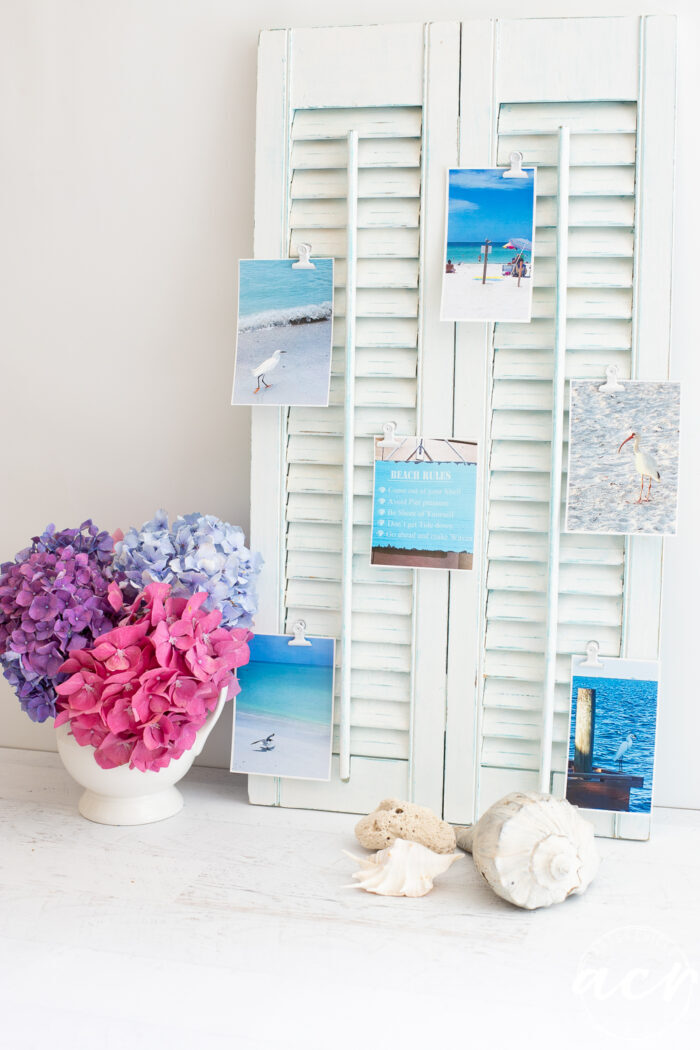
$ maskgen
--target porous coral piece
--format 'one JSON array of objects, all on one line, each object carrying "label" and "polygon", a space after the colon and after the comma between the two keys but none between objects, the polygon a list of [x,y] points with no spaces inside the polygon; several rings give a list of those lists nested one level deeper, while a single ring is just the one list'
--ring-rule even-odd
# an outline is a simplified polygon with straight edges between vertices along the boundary
[{"label": "porous coral piece", "polygon": [[397,838],[417,842],[436,853],[451,853],[455,848],[456,840],[453,828],[428,808],[412,803],[390,798],[382,801],[374,811],[360,820],[356,825],[355,834],[361,845],[368,849],[374,850],[388,848]]}]

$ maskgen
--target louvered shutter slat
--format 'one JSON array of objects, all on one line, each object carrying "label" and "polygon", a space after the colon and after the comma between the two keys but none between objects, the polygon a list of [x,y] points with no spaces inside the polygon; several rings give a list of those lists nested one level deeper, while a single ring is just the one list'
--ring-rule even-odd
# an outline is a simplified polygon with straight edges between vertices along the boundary
[{"label": "louvered shutter slat", "polygon": [[[359,172],[358,183],[358,195],[360,199],[367,198],[397,197],[401,198],[420,197],[420,174],[417,168],[395,168],[389,167],[378,169],[365,168]],[[295,170],[291,187],[291,196],[293,200],[311,200],[321,198],[345,198],[347,189],[347,176],[344,169],[331,169],[321,170],[313,169]]]},{"label": "louvered shutter slat", "polygon": [[[417,355],[415,348],[383,347],[359,347],[356,351],[355,359],[356,367],[356,375],[358,379],[371,376],[379,376],[397,378],[412,378],[416,375]],[[342,375],[344,370],[344,360],[343,353],[339,348],[335,348],[333,353],[331,366],[332,376]]]},{"label": "louvered shutter slat", "polygon": [[367,107],[363,108],[333,109],[335,108],[296,110],[291,131],[292,142],[303,139],[322,139],[345,138],[351,129],[356,129],[361,139],[375,138],[382,139],[407,136],[419,138],[421,133],[421,111],[419,107],[395,107],[389,108]]},{"label": "louvered shutter slat", "polygon": [[[570,167],[570,193],[573,198],[595,195],[634,196],[635,190],[635,170],[633,166],[602,166]],[[555,196],[557,191],[557,167],[539,166],[537,176],[537,201],[548,196]]]},{"label": "louvered shutter slat", "polygon": [[[417,198],[405,198],[393,199],[381,197],[360,199],[358,206],[358,231],[379,227],[400,228],[418,228],[419,204]],[[294,228],[321,229],[345,228],[347,213],[347,206],[345,200],[310,200],[303,199],[293,201],[291,211],[291,222]]]},{"label": "louvered shutter slat", "polygon": [[[520,378],[543,379],[551,379],[553,375],[553,364],[551,352],[540,348],[520,350],[516,347],[499,347],[494,355],[494,374],[497,378],[506,380]],[[612,364],[617,366],[621,378],[629,378],[630,368],[630,359],[628,350],[619,348],[587,347],[585,355],[574,355],[573,351],[579,348],[570,347],[572,353],[566,357],[566,378],[597,378],[605,372],[605,367]]]},{"label": "louvered shutter slat", "polygon": [[[420,138],[393,138],[388,140],[360,139],[358,151],[359,169],[381,167],[420,167]],[[344,137],[332,140],[297,141],[292,144],[291,161],[294,171],[330,169],[337,168],[345,171],[347,162],[347,143]]]},{"label": "louvered shutter slat", "polygon": [[[634,165],[636,140],[634,133],[598,134],[574,134],[571,139],[571,166],[618,165]],[[555,165],[557,158],[557,139],[549,129],[540,133],[528,135],[499,135],[498,152],[498,165],[508,166],[510,152],[516,149],[523,153],[523,162],[525,166],[534,165]]]},{"label": "louvered shutter slat", "polygon": [[[569,227],[620,227],[629,229],[633,225],[634,217],[634,198],[626,196],[601,196],[592,194],[586,197],[571,196],[569,207]],[[557,216],[556,201],[554,197],[538,195],[536,216],[538,228],[556,227]]]},{"label": "louvered shutter slat", "polygon": [[[570,322],[567,326],[567,349],[572,350],[585,350],[601,348],[607,350],[630,349],[632,334],[631,323],[614,319],[606,319],[600,323],[593,323],[588,320],[577,319]],[[552,324],[544,321],[534,320],[526,326],[504,323],[497,326],[494,337],[494,344],[497,349],[515,347],[525,350],[534,349],[551,349],[553,337]]]},{"label": "louvered shutter slat", "polygon": [[[416,318],[418,310],[418,300],[417,293],[414,289],[383,288],[361,289],[357,291],[356,308],[356,318],[387,317]],[[339,290],[334,305],[335,318],[345,317],[345,295],[343,290]]]},{"label": "louvered shutter slat", "polygon": [[[358,231],[358,251],[360,260],[377,258],[417,259],[419,248],[418,230],[414,228],[387,228],[363,228]],[[295,228],[293,245],[304,242],[311,243],[315,254],[319,256],[329,256],[344,259],[346,250],[346,235],[343,229],[314,227],[310,228]]]},{"label": "louvered shutter slat", "polygon": [[[577,103],[549,103],[546,107],[536,103],[502,104],[499,115],[499,137],[549,134],[556,133],[561,125],[565,123],[573,135],[584,133],[597,135],[608,134],[636,134],[636,105],[631,102],[620,102],[600,103],[581,102]],[[516,148],[521,149],[520,143]]]}]

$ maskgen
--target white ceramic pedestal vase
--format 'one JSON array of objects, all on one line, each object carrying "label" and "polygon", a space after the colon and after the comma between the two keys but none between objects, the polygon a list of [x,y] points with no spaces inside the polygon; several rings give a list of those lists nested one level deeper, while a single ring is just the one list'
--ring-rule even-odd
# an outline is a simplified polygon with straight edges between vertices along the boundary
[{"label": "white ceramic pedestal vase", "polygon": [[222,711],[227,693],[226,688],[221,692],[217,705],[197,733],[193,747],[160,771],[141,771],[125,765],[112,769],[102,769],[95,760],[93,747],[79,745],[71,733],[69,723],[56,729],[59,754],[68,772],[85,790],[79,801],[79,813],[93,822],[111,825],[139,825],[163,820],[178,813],[183,807],[183,797],[175,785],[189,770],[196,756],[200,754],[206,740]]}]

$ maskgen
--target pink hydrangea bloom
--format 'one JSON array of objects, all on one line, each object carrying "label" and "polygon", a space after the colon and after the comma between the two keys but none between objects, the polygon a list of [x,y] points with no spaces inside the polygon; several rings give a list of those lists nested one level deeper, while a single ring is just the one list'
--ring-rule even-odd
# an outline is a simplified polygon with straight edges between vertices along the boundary
[{"label": "pink hydrangea bloom", "polygon": [[118,626],[97,638],[93,647],[71,651],[59,670],[69,676],[57,689],[59,710],[55,725],[69,724],[78,744],[93,746],[97,763],[105,769],[124,765],[143,770],[160,770],[192,748],[197,731],[215,708],[221,691],[227,689],[227,699],[237,694],[240,688],[234,670],[248,662],[251,633],[245,628],[221,628],[221,611],[206,612],[202,607],[207,595],[203,593],[187,598],[172,596],[169,584],[153,582],[125,609],[119,587],[110,588],[108,599],[114,611],[125,613]]}]

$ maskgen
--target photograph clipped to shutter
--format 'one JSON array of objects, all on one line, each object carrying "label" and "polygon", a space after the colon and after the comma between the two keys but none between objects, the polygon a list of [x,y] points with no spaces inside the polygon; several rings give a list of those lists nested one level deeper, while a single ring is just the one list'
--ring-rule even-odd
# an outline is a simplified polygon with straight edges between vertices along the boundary
[{"label": "photograph clipped to shutter", "polygon": [[323,258],[301,267],[289,260],[241,260],[239,264],[239,306],[235,370],[232,403],[237,405],[328,406],[332,344],[333,282],[333,259]]},{"label": "photograph clipped to shutter", "polygon": [[608,386],[588,381],[573,381],[571,385],[570,430],[566,528],[568,532],[649,535],[674,535],[676,530],[680,420],[680,384],[676,382],[623,381],[609,393]]},{"label": "photograph clipped to shutter", "polygon": [[607,658],[593,662],[589,659],[575,656],[572,660],[571,696],[572,706],[569,740],[569,755],[566,796],[571,803],[582,808],[618,812],[651,813],[655,745],[659,666],[657,661]]},{"label": "photograph clipped to shutter", "polygon": [[534,219],[535,207],[535,169],[518,167],[514,169],[451,169],[448,174],[445,259],[441,311],[442,321],[495,321],[530,322],[532,310]]},{"label": "photograph clipped to shutter", "polygon": [[477,444],[453,439],[431,439],[419,437],[396,437],[390,444],[384,439],[375,439],[374,486],[371,564],[378,566],[397,566],[415,568],[468,569],[473,567],[476,503]]},{"label": "photograph clipped to shutter", "polygon": [[327,781],[330,775],[332,732],[335,644],[333,639],[316,637],[298,642],[285,635],[257,634],[250,643],[250,662],[239,673],[241,689],[236,698],[231,769],[237,772]]}]

